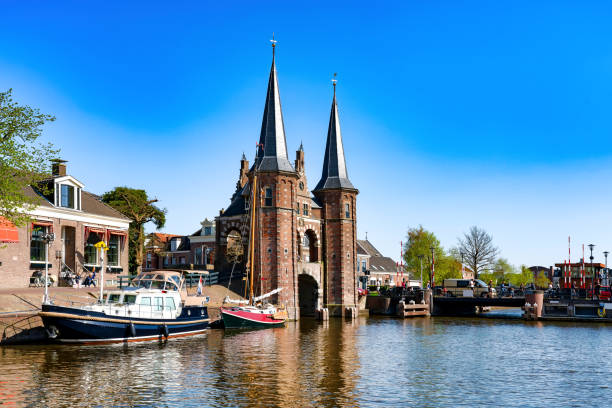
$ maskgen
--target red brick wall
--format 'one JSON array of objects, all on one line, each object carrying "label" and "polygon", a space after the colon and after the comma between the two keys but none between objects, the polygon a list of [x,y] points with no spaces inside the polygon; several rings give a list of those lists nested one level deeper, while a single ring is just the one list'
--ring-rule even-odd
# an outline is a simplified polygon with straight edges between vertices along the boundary
[{"label": "red brick wall", "polygon": [[[323,249],[324,265],[325,287],[324,300],[331,315],[343,315],[345,307],[356,307],[357,301],[356,289],[357,285],[355,267],[357,258],[356,245],[356,213],[355,209],[356,193],[342,190],[331,190],[316,193],[323,204],[322,213],[325,223]],[[345,203],[350,204],[350,218],[345,217]]]}]

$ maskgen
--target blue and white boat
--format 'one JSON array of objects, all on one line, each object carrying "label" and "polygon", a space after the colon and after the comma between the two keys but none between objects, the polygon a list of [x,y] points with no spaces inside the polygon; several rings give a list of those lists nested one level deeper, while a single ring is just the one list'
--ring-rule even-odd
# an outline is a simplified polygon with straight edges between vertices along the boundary
[{"label": "blue and white boat", "polygon": [[142,273],[132,280],[130,286],[123,289],[107,290],[96,303],[68,307],[56,305],[50,300],[43,302],[40,314],[48,336],[52,341],[81,344],[101,344],[152,341],[164,341],[168,339],[203,334],[208,327],[209,319],[204,297],[187,296],[182,273],[177,271],[156,271]]}]

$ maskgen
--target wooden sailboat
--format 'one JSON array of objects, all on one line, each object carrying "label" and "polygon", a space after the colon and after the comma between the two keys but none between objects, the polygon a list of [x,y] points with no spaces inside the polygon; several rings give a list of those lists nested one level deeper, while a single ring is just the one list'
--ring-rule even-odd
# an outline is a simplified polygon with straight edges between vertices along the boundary
[{"label": "wooden sailboat", "polygon": [[284,326],[288,316],[285,309],[280,309],[270,304],[265,303],[266,299],[282,290],[282,288],[274,290],[258,297],[254,297],[253,287],[254,245],[255,216],[257,200],[257,175],[254,171],[253,180],[253,187],[251,192],[252,200],[249,237],[247,270],[249,290],[249,296],[248,300],[233,300],[226,298],[223,302],[238,304],[235,306],[221,307],[221,315],[225,328],[263,328]]}]

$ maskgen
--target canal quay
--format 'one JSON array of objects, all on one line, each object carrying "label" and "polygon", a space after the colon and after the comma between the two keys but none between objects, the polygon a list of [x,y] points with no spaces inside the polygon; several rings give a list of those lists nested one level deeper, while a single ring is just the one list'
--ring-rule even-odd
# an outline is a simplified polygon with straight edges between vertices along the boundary
[{"label": "canal quay", "polygon": [[601,406],[612,397],[609,375],[612,370],[612,345],[609,326],[598,324],[525,322],[517,320],[435,317],[428,319],[393,319],[362,316],[355,320],[333,319],[322,323],[310,318],[290,323],[285,328],[237,332],[210,330],[202,336],[159,344],[89,347],[49,345],[27,346],[8,346],[0,348],[0,400],[7,406],[118,406],[221,407],[266,406],[306,407],[362,406],[367,407],[416,406],[454,407],[495,406],[518,407],[567,406]]}]

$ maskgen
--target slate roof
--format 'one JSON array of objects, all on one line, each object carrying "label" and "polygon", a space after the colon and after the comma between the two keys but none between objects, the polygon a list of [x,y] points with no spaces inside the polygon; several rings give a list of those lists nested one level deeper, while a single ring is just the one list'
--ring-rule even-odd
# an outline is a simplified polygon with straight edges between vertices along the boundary
[{"label": "slate roof", "polygon": [[358,252],[360,247],[363,250],[365,254],[369,255],[372,257],[383,257],[383,255],[367,240],[357,240],[357,244]]},{"label": "slate roof", "polygon": [[344,153],[335,92],[335,85],[334,87],[334,94],[332,104],[326,144],[323,168],[322,175],[320,180],[313,191],[342,188],[356,190],[348,178]]},{"label": "slate roof", "polygon": [[372,256],[369,261],[370,267],[370,272],[397,273],[397,266],[396,262],[392,259],[388,257],[380,256]]},{"label": "slate roof", "polygon": [[[101,201],[100,197],[92,193],[82,190],[81,199],[81,208],[83,212],[98,215],[117,218],[128,221],[132,221],[128,217]],[[40,194],[31,186],[27,186],[24,191],[27,196],[38,199],[38,206],[50,208],[56,208],[48,199]]]},{"label": "slate roof", "polygon": [[254,165],[260,171],[282,171],[293,172],[295,171],[288,158],[284,125],[274,57],[273,57],[268,86],[258,149]]}]

